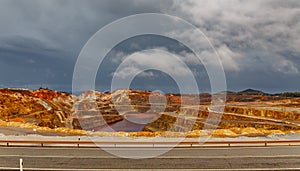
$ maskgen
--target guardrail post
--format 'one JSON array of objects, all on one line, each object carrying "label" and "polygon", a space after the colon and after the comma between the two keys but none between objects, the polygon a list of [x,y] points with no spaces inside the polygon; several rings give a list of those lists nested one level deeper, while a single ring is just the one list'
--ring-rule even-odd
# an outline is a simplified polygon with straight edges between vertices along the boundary
[{"label": "guardrail post", "polygon": [[7,147],[9,147],[9,143],[7,141]]},{"label": "guardrail post", "polygon": [[79,136],[78,141],[77,147],[79,148],[79,144],[80,138]]},{"label": "guardrail post", "polygon": [[267,147],[267,142],[265,142],[265,147]]},{"label": "guardrail post", "polygon": [[20,171],[23,171],[23,160],[24,159],[20,158]]}]

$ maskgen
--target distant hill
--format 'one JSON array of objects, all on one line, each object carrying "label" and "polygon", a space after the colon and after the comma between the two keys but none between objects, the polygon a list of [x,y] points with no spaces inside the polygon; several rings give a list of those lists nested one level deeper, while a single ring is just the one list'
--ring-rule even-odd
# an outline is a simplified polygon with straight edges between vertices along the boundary
[{"label": "distant hill", "polygon": [[300,97],[300,92],[286,92],[282,93],[274,94],[275,96],[288,97],[292,97],[292,98],[296,97]]},{"label": "distant hill", "polygon": [[238,94],[242,94],[253,95],[266,95],[268,94],[263,92],[263,91],[252,89],[248,89],[238,92]]}]

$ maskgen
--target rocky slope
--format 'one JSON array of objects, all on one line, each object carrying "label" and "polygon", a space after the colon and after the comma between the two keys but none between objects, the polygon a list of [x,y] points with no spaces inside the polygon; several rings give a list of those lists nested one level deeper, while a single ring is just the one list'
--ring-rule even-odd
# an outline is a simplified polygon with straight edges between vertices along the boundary
[{"label": "rocky slope", "polygon": [[2,89],[0,92],[0,119],[7,121],[23,122],[30,123],[34,124],[38,126],[47,127],[51,128],[64,127],[68,125],[67,118],[69,118],[72,106],[72,102],[70,94],[65,93],[57,92],[46,89],[41,89],[33,91],[28,90],[8,89]]},{"label": "rocky slope", "polygon": [[[117,124],[123,120],[135,121],[141,121],[142,116],[149,114],[156,114],[152,120],[147,120],[144,127],[140,133],[130,133],[125,135],[140,136],[175,136],[184,135],[190,137],[194,137],[207,135],[207,130],[213,130],[212,136],[228,136],[232,137],[242,135],[253,136],[264,135],[274,133],[285,133],[296,132],[300,130],[300,99],[293,96],[271,95],[255,90],[248,90],[237,93],[227,91],[226,106],[222,112],[214,109],[210,107],[211,99],[211,94],[189,95],[169,94],[163,95],[158,92],[154,92],[137,90],[117,90],[113,92],[107,93],[88,91],[78,96],[71,95],[64,92],[58,92],[42,88],[38,90],[10,89],[0,89],[0,124],[7,126],[17,126],[41,128],[46,131],[56,130],[66,132],[77,133],[71,130],[85,130],[76,132],[82,134],[90,133],[110,124]],[[93,132],[98,135],[103,135],[105,133]],[[132,120],[128,116],[137,117]],[[110,133],[104,135],[115,135],[115,133]],[[122,132],[118,135],[124,135]]]}]

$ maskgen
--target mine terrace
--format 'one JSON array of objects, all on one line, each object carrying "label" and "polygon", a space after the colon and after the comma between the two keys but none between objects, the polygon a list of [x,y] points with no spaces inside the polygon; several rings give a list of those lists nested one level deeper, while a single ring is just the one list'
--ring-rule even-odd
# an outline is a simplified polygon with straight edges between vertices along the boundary
[{"label": "mine terrace", "polygon": [[[211,107],[212,95],[205,93],[198,95],[162,94],[155,92],[139,90],[115,90],[114,92],[104,93],[90,90],[78,96],[72,95],[68,93],[53,91],[45,88],[41,88],[37,90],[13,89],[0,89],[0,126],[5,127],[17,127],[27,129],[36,129],[40,131],[51,132],[57,132],[71,134],[104,136],[138,136],[195,137],[205,136],[224,137],[253,136],[263,136],[271,134],[281,134],[300,133],[300,97],[299,93],[267,94],[263,92],[251,89],[236,93],[234,92],[220,92],[227,94],[224,110],[220,111],[213,110]],[[210,116],[210,122],[206,119]],[[199,104],[197,99],[201,99]]]}]

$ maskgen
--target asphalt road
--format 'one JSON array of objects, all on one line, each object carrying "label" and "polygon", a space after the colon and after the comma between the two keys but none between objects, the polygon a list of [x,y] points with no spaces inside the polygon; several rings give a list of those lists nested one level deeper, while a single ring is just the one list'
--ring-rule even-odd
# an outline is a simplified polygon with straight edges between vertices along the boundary
[{"label": "asphalt road", "polygon": [[[245,147],[215,148],[176,148],[158,157],[147,159],[133,159],[119,158],[108,153],[98,148],[48,148],[26,147],[4,147],[0,148],[0,170],[18,170],[19,166],[19,159],[22,158],[24,162],[24,171],[29,170],[93,170],[144,169],[168,169],[172,170],[179,169],[186,170],[190,169],[215,170],[217,169],[226,170],[300,170],[300,146],[277,146],[275,147]],[[163,150],[160,148],[148,148],[144,149],[140,148],[111,148],[111,150],[132,150],[139,154],[143,152],[143,150],[149,150],[153,151],[158,150]]]}]

